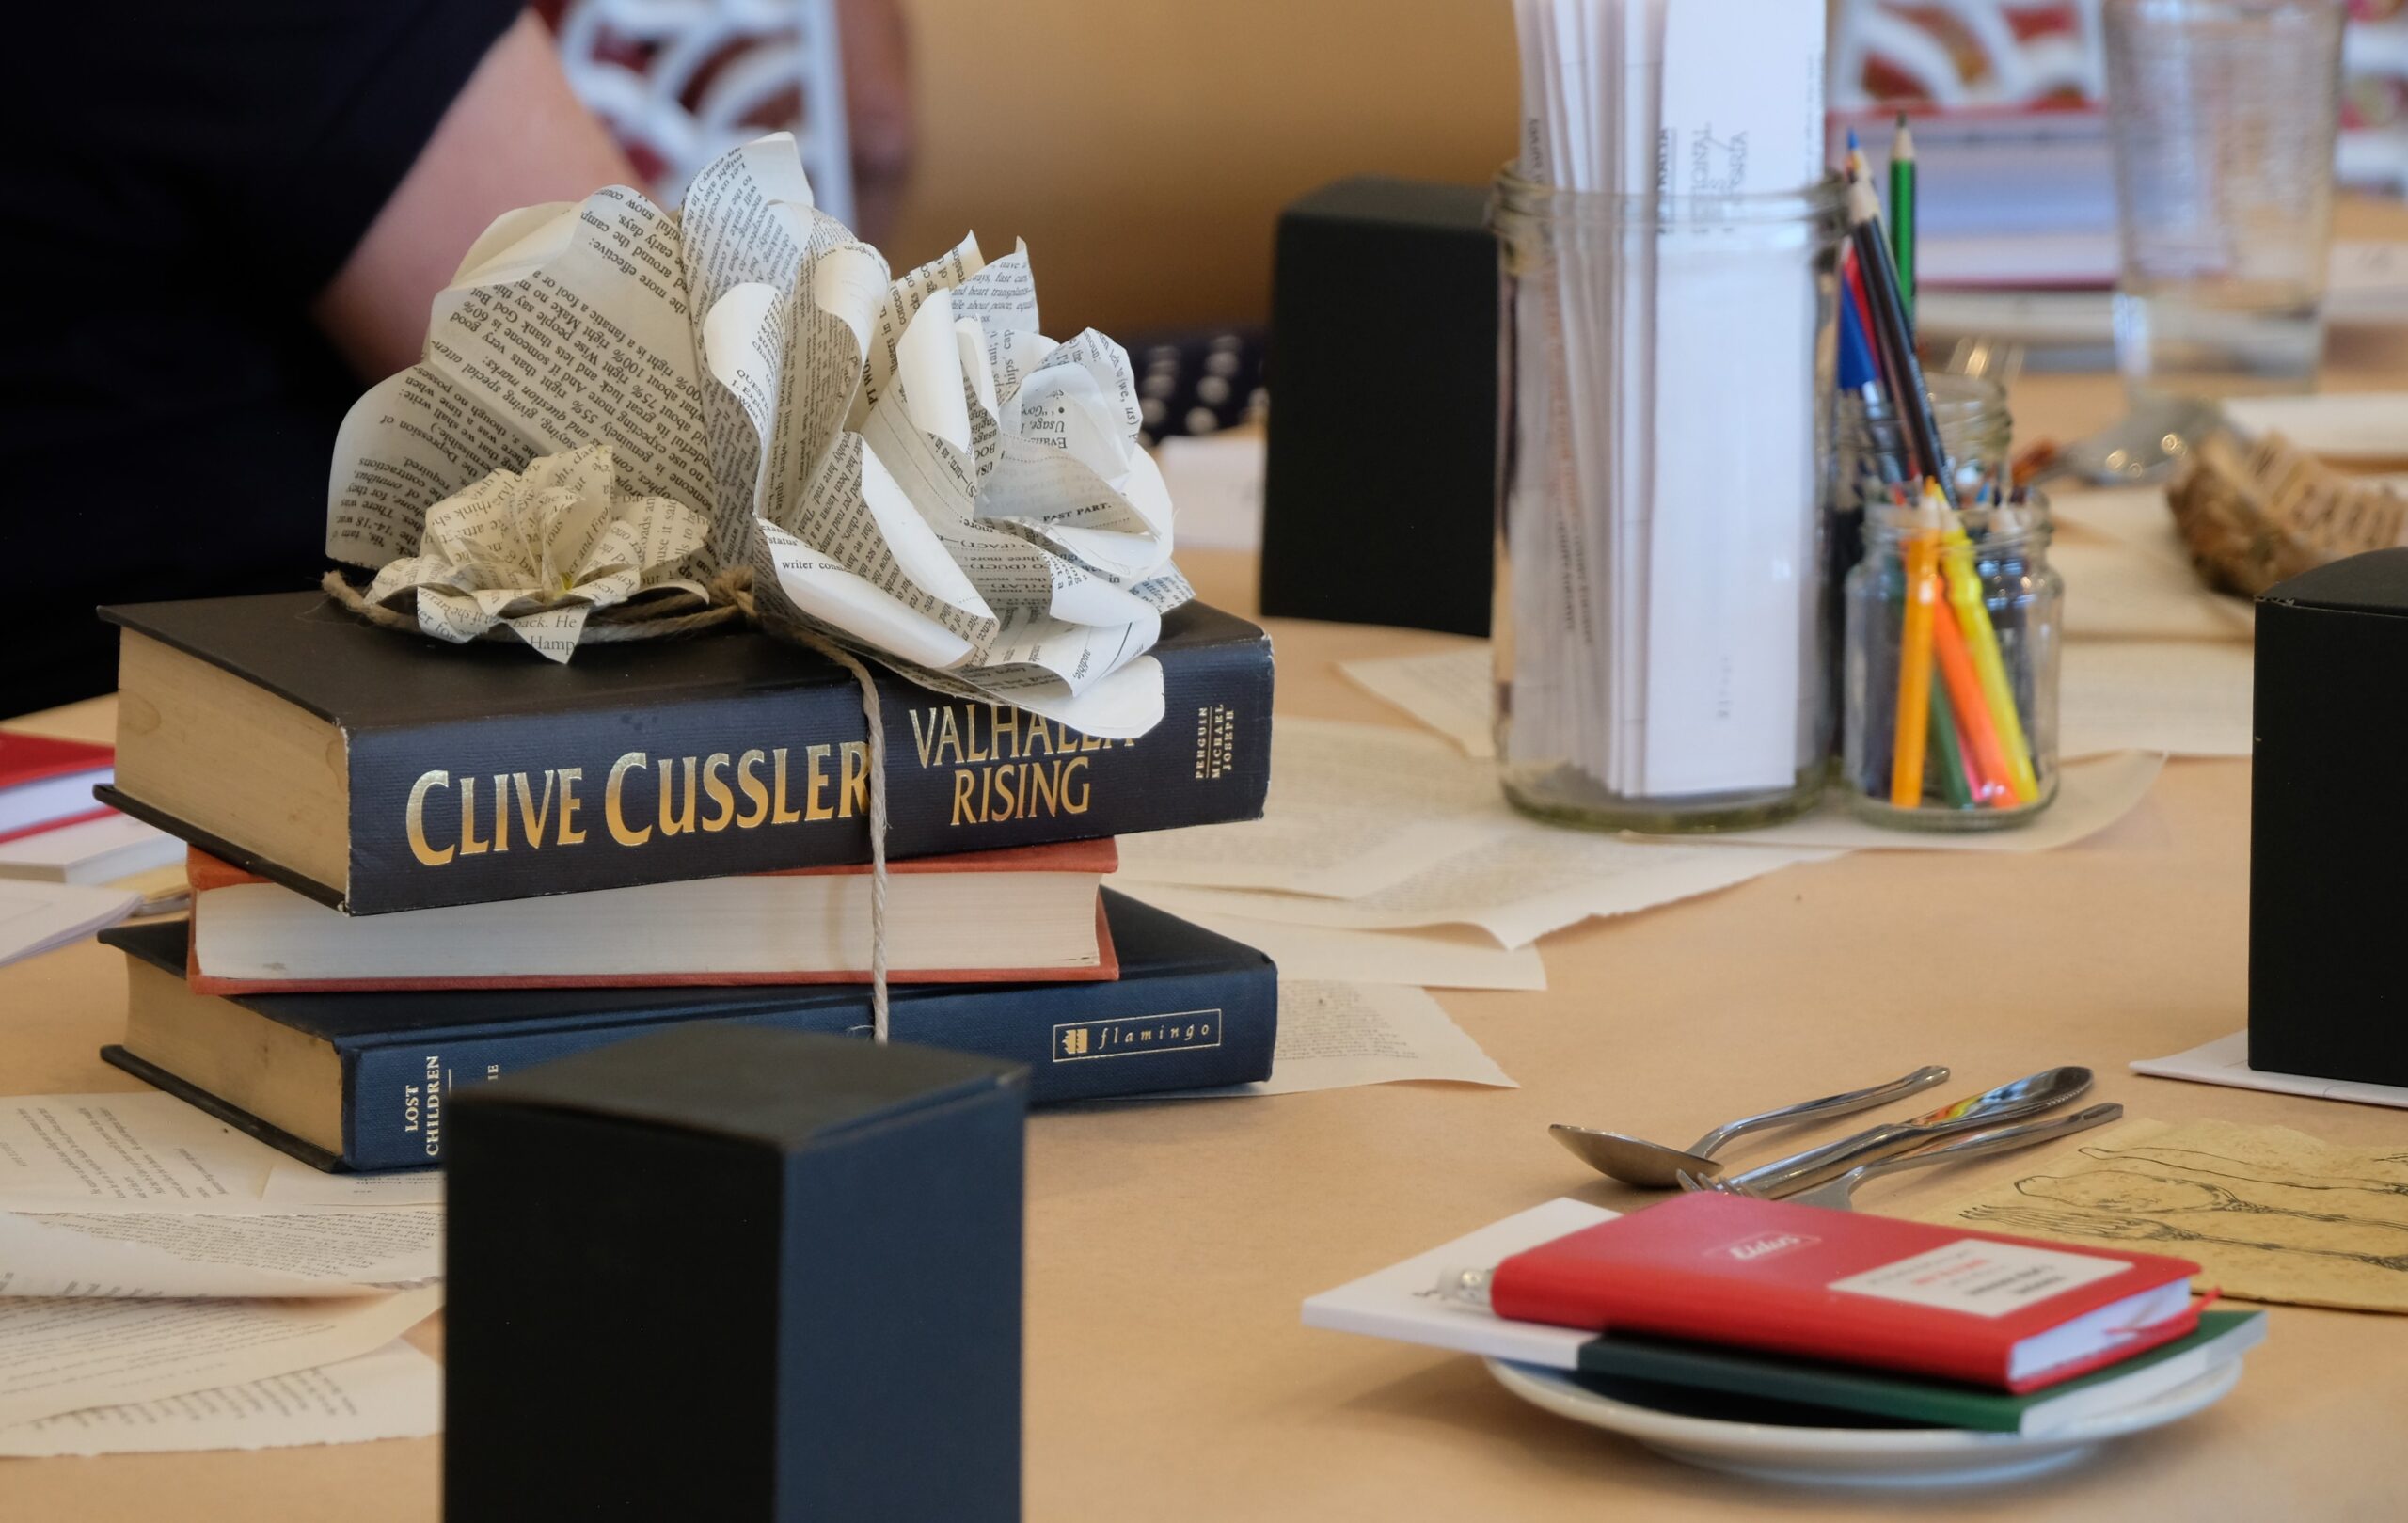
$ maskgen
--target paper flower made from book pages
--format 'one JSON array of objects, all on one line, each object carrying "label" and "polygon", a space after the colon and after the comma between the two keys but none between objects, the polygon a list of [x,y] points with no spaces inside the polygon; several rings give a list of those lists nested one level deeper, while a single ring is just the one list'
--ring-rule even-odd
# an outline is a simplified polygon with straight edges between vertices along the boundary
[{"label": "paper flower made from book pages", "polygon": [[503,215],[477,242],[434,307],[424,360],[368,391],[343,422],[330,480],[327,553],[372,568],[411,551],[429,508],[493,470],[584,445],[610,443],[627,489],[692,505],[708,520],[707,536],[678,573],[698,581],[747,565],[762,622],[821,633],[937,691],[1026,708],[1097,738],[1141,735],[1163,716],[1162,670],[1149,655],[1164,613],[1194,595],[1172,565],[1172,508],[1159,472],[1136,441],[1142,418],[1135,378],[1121,346],[1091,329],[1059,343],[1042,335],[1026,249],[986,262],[974,239],[896,279],[879,252],[815,207],[791,138],[780,134],[729,151],[695,176],[676,214],[625,187]]},{"label": "paper flower made from book pages", "polygon": [[709,526],[698,513],[666,497],[639,497],[617,490],[612,448],[605,443],[532,460],[520,471],[499,469],[425,510],[419,554],[391,561],[380,569],[366,596],[370,604],[386,604],[414,594],[418,625],[427,635],[464,643],[499,627],[558,663],[569,660],[590,614],[644,593],[680,591],[706,602],[705,589],[674,570],[705,543]]}]

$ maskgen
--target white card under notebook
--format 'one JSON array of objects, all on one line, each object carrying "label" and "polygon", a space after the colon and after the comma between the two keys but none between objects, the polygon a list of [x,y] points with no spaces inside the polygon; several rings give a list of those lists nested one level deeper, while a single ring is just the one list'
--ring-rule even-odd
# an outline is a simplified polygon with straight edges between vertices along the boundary
[{"label": "white card under notebook", "polygon": [[104,888],[0,878],[0,966],[81,939],[126,917],[139,905],[141,895]]},{"label": "white card under notebook", "polygon": [[2245,1030],[2166,1057],[2137,1060],[2129,1065],[2134,1071],[2145,1075],[2368,1104],[2408,1108],[2408,1087],[2262,1071],[2247,1066],[2248,1034]]},{"label": "white card under notebook", "polygon": [[1569,1198],[1559,1198],[1517,1214],[1445,1245],[1305,1300],[1302,1312],[1305,1325],[1388,1339],[1565,1370],[1577,1367],[1577,1352],[1595,1333],[1548,1325],[1510,1321],[1477,1307],[1441,1297],[1435,1293],[1442,1270],[1493,1266],[1504,1258],[1618,1216],[1618,1213]]}]

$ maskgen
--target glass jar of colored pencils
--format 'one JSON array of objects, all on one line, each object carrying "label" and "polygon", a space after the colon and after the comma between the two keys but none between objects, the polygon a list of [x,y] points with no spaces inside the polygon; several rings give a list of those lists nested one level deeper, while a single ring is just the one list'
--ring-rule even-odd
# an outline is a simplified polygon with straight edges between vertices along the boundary
[{"label": "glass jar of colored pencils", "polygon": [[[2012,420],[2004,389],[1993,379],[1930,371],[1925,377],[1931,411],[1957,501],[1995,500],[2009,485]],[[1907,479],[1911,452],[1908,426],[1876,385],[1865,384],[1853,392],[1843,385],[1838,400],[1835,436],[1839,468],[1839,510],[1850,514],[1890,500],[1892,485]]]},{"label": "glass jar of colored pencils", "polygon": [[1836,181],[1778,194],[1626,196],[1537,185],[1508,172],[1497,179],[1491,213],[1500,258],[1500,426],[1496,576],[1492,601],[1497,673],[1496,742],[1502,790],[1524,812],[1566,824],[1665,833],[1748,828],[1797,815],[1820,799],[1830,765],[1828,573],[1821,535],[1829,483],[1838,252],[1846,226]]},{"label": "glass jar of colored pencils", "polygon": [[1863,556],[1846,582],[1843,786],[1853,808],[1876,822],[1907,830],[1970,831],[2010,827],[2032,817],[2052,801],[2056,787],[2057,688],[2063,583],[2046,559],[2051,531],[2045,500],[2036,496],[2001,504],[1951,508],[1934,486],[1917,502],[1895,501],[1865,511]]}]

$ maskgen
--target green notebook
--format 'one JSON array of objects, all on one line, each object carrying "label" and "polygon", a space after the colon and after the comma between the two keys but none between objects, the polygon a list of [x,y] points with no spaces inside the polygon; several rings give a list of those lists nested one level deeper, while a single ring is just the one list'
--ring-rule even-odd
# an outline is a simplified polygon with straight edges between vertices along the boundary
[{"label": "green notebook", "polygon": [[[1830,1417],[1861,1414],[1907,1423],[2043,1436],[2088,1417],[2122,1410],[2183,1385],[2237,1357],[2265,1337],[2265,1312],[2210,1310],[2189,1335],[2099,1371],[2022,1395],[1740,1349],[1623,1334],[1606,1334],[1582,1346],[1578,1357],[1582,1381],[1608,1394],[1646,1399],[1647,1392],[1614,1389],[1623,1381],[1745,1397],[1749,1420],[1812,1425],[1818,1408]],[[1691,1399],[1679,1404],[1684,1410],[1708,1411]],[[1825,1425],[1860,1425],[1845,1420]]]}]

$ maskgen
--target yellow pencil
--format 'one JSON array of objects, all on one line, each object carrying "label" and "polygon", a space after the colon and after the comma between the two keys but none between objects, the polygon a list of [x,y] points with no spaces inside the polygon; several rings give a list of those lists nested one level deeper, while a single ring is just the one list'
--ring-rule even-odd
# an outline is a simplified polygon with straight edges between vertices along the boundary
[{"label": "yellow pencil", "polygon": [[1933,660],[1933,632],[1940,580],[1939,570],[1942,534],[1942,501],[1936,480],[1926,479],[1916,529],[1905,549],[1905,607],[1900,649],[1899,685],[1894,731],[1890,802],[1899,808],[1917,808],[1922,801],[1925,745]]},{"label": "yellow pencil", "polygon": [[1966,636],[1982,690],[2006,754],[2009,785],[2019,803],[2031,803],[2038,798],[2036,772],[1993,626],[1972,563],[1972,547],[1961,526],[1948,527],[1941,563],[1947,586],[1947,595]]}]

